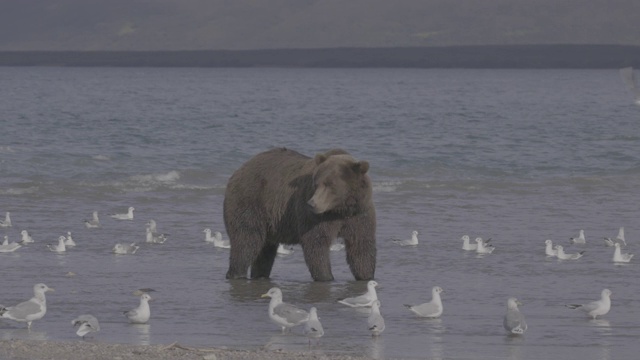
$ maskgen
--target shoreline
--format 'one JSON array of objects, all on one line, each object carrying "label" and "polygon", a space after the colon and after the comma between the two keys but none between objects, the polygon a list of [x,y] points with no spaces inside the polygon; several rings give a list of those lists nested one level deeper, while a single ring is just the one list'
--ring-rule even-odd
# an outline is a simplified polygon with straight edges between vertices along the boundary
[{"label": "shoreline", "polygon": [[0,66],[107,67],[162,67],[245,68],[249,67],[268,68],[466,68],[489,69],[616,69],[629,66],[640,67],[640,46],[596,44],[534,44],[530,45],[492,45],[370,48],[322,48],[300,49],[150,51],[0,51]]},{"label": "shoreline", "polygon": [[166,345],[138,345],[103,343],[80,340],[75,342],[64,341],[58,342],[54,341],[14,339],[10,340],[0,340],[0,359],[20,360],[25,359],[36,360],[40,359],[55,360],[80,360],[89,358],[95,360],[124,360],[128,359],[145,360],[205,360],[228,359],[234,360],[257,359],[289,360],[312,359],[353,360],[368,359],[365,357],[334,354],[325,354],[312,349],[308,352],[291,352],[272,350],[236,350],[220,348],[200,348],[184,346],[176,342]]}]

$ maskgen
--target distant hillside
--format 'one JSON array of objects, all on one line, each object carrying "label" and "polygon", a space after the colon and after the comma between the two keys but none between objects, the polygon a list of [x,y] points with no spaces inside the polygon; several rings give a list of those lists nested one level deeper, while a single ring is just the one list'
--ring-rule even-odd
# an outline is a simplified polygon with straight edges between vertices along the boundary
[{"label": "distant hillside", "polygon": [[0,51],[0,66],[67,66],[152,67],[325,67],[357,67],[448,68],[588,68],[592,69],[632,67],[640,68],[640,46],[606,45],[487,45],[479,46],[372,48],[283,49],[245,50],[156,51]]},{"label": "distant hillside", "polygon": [[106,51],[199,50],[217,50],[361,47],[411,47],[434,46],[546,44],[597,44],[640,45],[640,0],[635,0],[3,0],[0,4],[0,51],[51,50]]}]

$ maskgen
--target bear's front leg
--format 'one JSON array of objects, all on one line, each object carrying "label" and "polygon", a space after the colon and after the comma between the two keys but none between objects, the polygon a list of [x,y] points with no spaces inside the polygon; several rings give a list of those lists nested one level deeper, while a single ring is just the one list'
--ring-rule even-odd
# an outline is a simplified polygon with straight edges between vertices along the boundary
[{"label": "bear's front leg", "polygon": [[352,273],[356,280],[373,280],[375,275],[377,250],[376,249],[376,242],[375,231],[376,227],[375,212],[368,214],[364,214],[351,218],[345,225],[339,235],[344,239],[345,243],[346,259]]},{"label": "bear's front leg", "polygon": [[301,244],[306,264],[314,281],[330,281],[334,280],[331,269],[330,256],[330,241],[321,236],[309,235],[303,237]]},{"label": "bear's front leg", "polygon": [[250,270],[252,279],[269,278],[274,262],[275,258],[277,254],[278,244],[265,244],[261,251],[259,255],[252,265]]}]

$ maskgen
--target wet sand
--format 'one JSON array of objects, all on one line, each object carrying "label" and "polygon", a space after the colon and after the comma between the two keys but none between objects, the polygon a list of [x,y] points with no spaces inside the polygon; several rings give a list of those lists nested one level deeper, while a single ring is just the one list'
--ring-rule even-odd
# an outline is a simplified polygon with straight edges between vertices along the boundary
[{"label": "wet sand", "polygon": [[165,345],[133,345],[98,343],[85,341],[69,342],[59,342],[28,340],[1,340],[0,345],[0,359],[15,360],[21,359],[38,360],[82,360],[86,359],[101,360],[125,360],[129,359],[142,360],[208,360],[229,359],[233,360],[256,359],[290,360],[309,359],[352,360],[366,359],[363,357],[357,357],[345,355],[327,355],[313,352],[297,353],[277,351],[261,350],[253,351],[220,349],[216,348],[198,348],[186,347],[176,343]]}]

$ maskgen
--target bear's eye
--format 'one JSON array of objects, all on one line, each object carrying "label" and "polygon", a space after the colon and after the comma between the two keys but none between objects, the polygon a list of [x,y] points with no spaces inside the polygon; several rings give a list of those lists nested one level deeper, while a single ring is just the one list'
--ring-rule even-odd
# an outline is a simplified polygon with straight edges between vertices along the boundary
[{"label": "bear's eye", "polygon": [[327,180],[322,184],[326,187],[331,187],[333,184],[333,182],[329,180]]}]

